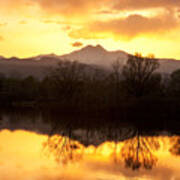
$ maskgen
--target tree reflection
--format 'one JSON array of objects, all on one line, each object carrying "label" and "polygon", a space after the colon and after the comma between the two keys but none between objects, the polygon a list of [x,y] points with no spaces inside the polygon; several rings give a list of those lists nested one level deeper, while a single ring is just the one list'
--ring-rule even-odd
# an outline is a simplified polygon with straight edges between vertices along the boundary
[{"label": "tree reflection", "polygon": [[172,147],[168,150],[174,155],[179,156],[180,154],[180,137],[175,137],[171,139],[172,143],[171,141],[172,145]]},{"label": "tree reflection", "polygon": [[[138,133],[137,132],[137,136],[133,138],[120,143],[118,141],[114,142],[109,142],[110,147],[109,145],[108,147],[108,142],[101,145],[97,147],[95,147],[95,153],[93,156],[100,153],[103,157],[103,152],[109,152],[110,156],[108,157],[112,157],[116,164],[121,163],[123,159],[124,164],[125,163],[126,168],[130,168],[133,170],[139,170],[140,168],[151,169],[156,165],[158,159],[157,158],[155,154],[155,151],[159,149],[160,146],[159,141],[157,137],[146,137],[142,136]],[[65,136],[54,135],[49,137],[47,141],[43,144],[44,150],[44,151],[48,156],[53,155],[53,156],[57,162],[62,162],[60,163],[66,164],[69,162],[77,162],[83,158],[84,153],[86,153],[86,151],[85,146],[81,144],[77,141],[75,141],[70,138]]]},{"label": "tree reflection", "polygon": [[158,159],[157,158],[154,154],[154,151],[159,150],[157,149],[161,146],[160,145],[156,137],[141,137],[138,133],[137,136],[135,138],[125,141],[123,146],[121,150],[121,154],[124,160],[125,164],[125,166],[132,169],[133,170],[137,170],[141,168],[142,167],[146,169],[152,169],[152,168],[156,163]]},{"label": "tree reflection", "polygon": [[43,143],[43,149],[46,155],[48,156],[53,155],[56,161],[59,162],[64,163],[62,164],[67,164],[68,162],[77,161],[81,159],[83,154],[83,146],[76,141],[72,141],[70,138],[57,135],[56,135],[49,137],[47,141]]}]

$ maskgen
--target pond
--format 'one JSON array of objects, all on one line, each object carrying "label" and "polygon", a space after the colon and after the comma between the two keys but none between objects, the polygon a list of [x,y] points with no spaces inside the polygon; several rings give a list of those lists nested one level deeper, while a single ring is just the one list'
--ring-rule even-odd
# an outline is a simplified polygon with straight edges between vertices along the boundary
[{"label": "pond", "polygon": [[0,134],[0,179],[7,180],[17,179],[18,180],[115,180],[119,179],[130,180],[180,180],[180,136],[164,130],[160,131],[155,130],[151,132],[146,133],[141,130],[123,123],[121,127],[111,127],[109,126],[97,129],[93,127],[89,128],[64,126],[65,120],[58,125],[46,120],[53,118],[49,116],[45,118],[41,113],[33,113],[1,111]]}]

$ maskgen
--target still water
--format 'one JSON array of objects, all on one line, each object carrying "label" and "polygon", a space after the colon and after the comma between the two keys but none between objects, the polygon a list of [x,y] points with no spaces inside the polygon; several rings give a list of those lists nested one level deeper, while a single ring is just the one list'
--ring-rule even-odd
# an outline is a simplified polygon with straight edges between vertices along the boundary
[{"label": "still water", "polygon": [[[56,116],[56,120],[50,115],[42,116],[41,113],[28,112],[1,112],[0,115],[0,180],[180,180],[180,136],[176,135],[167,131],[154,132],[150,134],[146,133],[141,133],[133,127],[122,124],[122,126],[117,128],[104,127],[99,129],[93,127],[89,128],[71,127],[69,123],[73,121],[68,118]],[[57,124],[57,118],[59,123]]]},{"label": "still water", "polygon": [[[155,180],[180,180],[180,162],[179,151],[180,147],[178,143],[180,141],[180,137],[140,137],[139,157],[137,159],[137,138],[127,140],[123,142],[116,143],[112,142],[105,142],[96,147],[92,145],[85,147],[77,141],[73,141],[68,138],[63,137],[59,135],[54,135],[50,137],[32,132],[21,130],[12,131],[6,130],[1,130],[0,135],[0,179],[7,180],[62,180],[115,180],[120,179],[129,180],[133,179],[146,180],[150,179]],[[137,165],[138,161],[141,165]]]}]

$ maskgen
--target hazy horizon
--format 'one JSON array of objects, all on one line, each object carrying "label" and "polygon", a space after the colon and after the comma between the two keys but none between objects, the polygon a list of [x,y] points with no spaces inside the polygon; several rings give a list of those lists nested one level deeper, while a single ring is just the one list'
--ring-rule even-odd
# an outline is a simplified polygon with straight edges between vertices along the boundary
[{"label": "hazy horizon", "polygon": [[95,45],[89,44],[86,45],[81,47],[77,49],[73,49],[66,53],[62,54],[60,52],[60,54],[53,52],[48,53],[44,52],[43,54],[43,52],[40,54],[35,54],[35,55],[20,57],[22,56],[7,56],[0,54],[0,57],[7,58],[7,59],[14,58],[22,59],[23,61],[23,59],[34,58],[40,56],[44,56],[53,55],[61,57],[61,56],[68,55],[75,52],[78,52],[90,46],[94,48],[98,47],[96,46],[101,46],[105,51],[110,52],[115,52],[119,51],[120,53],[120,51],[126,53],[126,54],[130,54],[135,55],[135,53],[140,53],[144,56],[149,56],[147,55],[152,54],[156,57],[154,58],[161,59],[165,59],[169,60],[167,59],[174,60],[180,60],[180,57],[179,59],[171,57],[157,57],[156,54],[150,53],[145,54],[141,52],[136,51],[134,52],[130,52],[130,53],[124,50],[120,49],[108,49],[103,46],[104,45],[97,44]]}]

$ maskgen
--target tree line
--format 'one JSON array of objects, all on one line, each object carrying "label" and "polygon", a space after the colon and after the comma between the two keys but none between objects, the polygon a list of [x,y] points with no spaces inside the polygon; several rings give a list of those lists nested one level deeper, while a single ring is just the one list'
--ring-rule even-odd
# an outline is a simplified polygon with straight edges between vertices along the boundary
[{"label": "tree line", "polygon": [[48,105],[53,104],[65,109],[68,108],[91,109],[100,110],[112,108],[117,108],[122,105],[122,103],[134,100],[146,98],[161,99],[175,99],[180,98],[180,70],[177,70],[168,76],[166,77],[159,73],[157,73],[157,69],[160,67],[158,60],[152,56],[148,57],[142,57],[139,53],[134,56],[129,56],[126,64],[122,67],[119,60],[116,60],[112,65],[111,70],[102,69],[102,67],[86,65],[78,62],[65,60],[58,63],[57,67],[50,70],[48,74],[44,79],[40,80],[38,78],[31,76],[25,78],[15,77],[7,77],[0,73],[0,102],[3,104],[10,104],[23,102],[37,104],[44,104]]}]

